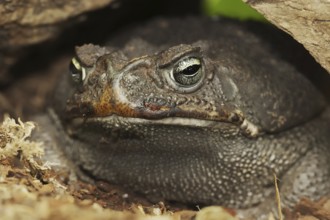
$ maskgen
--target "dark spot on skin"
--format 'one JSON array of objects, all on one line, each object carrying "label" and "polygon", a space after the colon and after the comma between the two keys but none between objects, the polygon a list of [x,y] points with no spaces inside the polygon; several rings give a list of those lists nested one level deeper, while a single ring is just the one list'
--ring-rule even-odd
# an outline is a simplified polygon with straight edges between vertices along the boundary
[{"label": "dark spot on skin", "polygon": [[229,117],[230,122],[236,123],[240,121],[240,118],[236,113],[232,113]]},{"label": "dark spot on skin", "polygon": [[94,111],[93,112],[93,107],[89,104],[87,103],[85,103],[81,105],[80,108],[80,113],[86,116],[92,115]]},{"label": "dark spot on skin", "polygon": [[83,103],[79,105],[72,105],[68,106],[66,110],[66,114],[70,117],[74,117],[78,116],[79,117],[84,116],[82,117],[90,116],[94,114],[94,110],[91,104],[87,103]]},{"label": "dark spot on skin", "polygon": [[156,103],[148,102],[144,101],[144,103],[143,103],[145,108],[146,108],[152,111],[159,111],[161,108],[161,106]]}]

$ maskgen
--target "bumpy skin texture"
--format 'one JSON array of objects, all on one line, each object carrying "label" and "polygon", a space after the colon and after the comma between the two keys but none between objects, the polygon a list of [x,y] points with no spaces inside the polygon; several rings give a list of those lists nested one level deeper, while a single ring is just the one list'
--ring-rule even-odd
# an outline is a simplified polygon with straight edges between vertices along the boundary
[{"label": "bumpy skin texture", "polygon": [[[189,18],[167,20],[159,19],[133,30],[128,35],[120,35],[111,41],[116,46],[101,47],[89,44],[76,48],[76,59],[80,70],[73,70],[73,81],[70,75],[65,75],[55,94],[53,117],[61,120],[65,152],[71,157],[76,165],[97,178],[104,179],[144,194],[152,198],[161,198],[195,204],[217,204],[244,209],[260,204],[274,194],[273,173],[277,174],[284,197],[284,204],[289,206],[303,196],[315,199],[330,192],[330,167],[327,162],[330,155],[330,120],[324,99],[313,86],[290,65],[280,60],[263,41],[255,36],[242,24],[224,20],[210,21],[205,19]],[[187,75],[197,71],[195,82],[188,85],[180,85],[174,76],[177,71],[190,66],[196,64],[193,69],[185,70]]]}]

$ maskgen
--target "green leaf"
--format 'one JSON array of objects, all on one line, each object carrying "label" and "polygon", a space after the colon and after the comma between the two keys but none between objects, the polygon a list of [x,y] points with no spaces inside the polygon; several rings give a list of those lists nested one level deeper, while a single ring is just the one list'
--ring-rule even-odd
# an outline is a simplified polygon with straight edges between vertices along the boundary
[{"label": "green leaf", "polygon": [[248,19],[253,20],[266,21],[266,19],[259,13],[241,0],[203,0],[203,9],[206,15],[213,16],[221,15],[222,16],[240,19],[241,20],[246,20]]}]

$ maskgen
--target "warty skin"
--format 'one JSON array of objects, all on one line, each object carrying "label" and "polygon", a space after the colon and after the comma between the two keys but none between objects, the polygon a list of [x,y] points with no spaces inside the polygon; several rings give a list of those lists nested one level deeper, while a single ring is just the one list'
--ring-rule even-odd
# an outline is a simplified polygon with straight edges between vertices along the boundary
[{"label": "warty skin", "polygon": [[[192,204],[216,204],[232,208],[245,209],[261,206],[263,202],[274,199],[274,172],[280,180],[280,189],[283,195],[283,205],[290,207],[302,197],[317,199],[330,192],[330,167],[327,161],[330,156],[330,113],[322,96],[294,67],[278,58],[263,41],[251,33],[242,25],[228,20],[212,21],[204,19],[191,18],[183,20],[156,20],[132,31],[131,39],[123,39],[123,43],[102,47],[90,44],[76,48],[76,56],[71,67],[71,74],[65,74],[56,91],[50,119],[57,123],[62,149],[75,165],[96,178],[106,180],[143,194],[154,200],[161,199],[172,200]],[[161,35],[170,36],[162,41],[149,42],[149,35]],[[175,32],[178,37],[168,35]]]}]

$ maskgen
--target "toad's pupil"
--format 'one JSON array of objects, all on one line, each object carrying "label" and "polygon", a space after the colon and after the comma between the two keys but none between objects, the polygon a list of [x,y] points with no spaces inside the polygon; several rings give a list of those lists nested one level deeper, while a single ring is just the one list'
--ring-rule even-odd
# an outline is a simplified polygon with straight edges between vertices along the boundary
[{"label": "toad's pupil", "polygon": [[82,80],[82,69],[78,69],[74,63],[72,61],[69,66],[70,73],[73,81],[76,83],[80,83]]},{"label": "toad's pupil", "polygon": [[80,75],[82,72],[82,70],[77,68],[75,64],[72,62],[71,62],[69,66],[70,73],[73,75]]},{"label": "toad's pupil", "polygon": [[194,75],[200,68],[200,65],[196,64],[192,65],[188,67],[181,71],[182,74],[190,76]]}]

